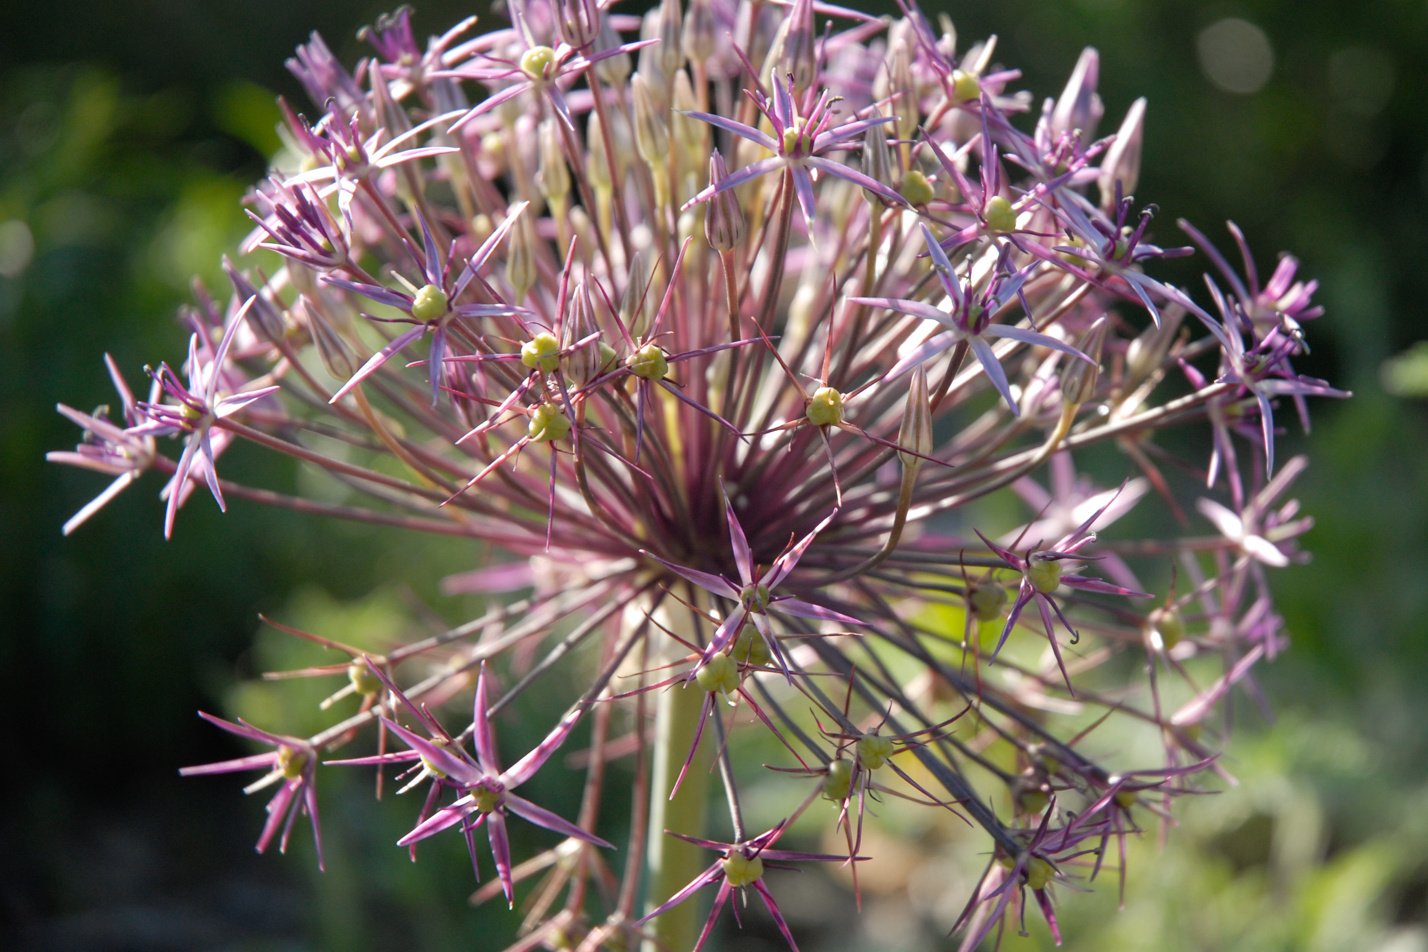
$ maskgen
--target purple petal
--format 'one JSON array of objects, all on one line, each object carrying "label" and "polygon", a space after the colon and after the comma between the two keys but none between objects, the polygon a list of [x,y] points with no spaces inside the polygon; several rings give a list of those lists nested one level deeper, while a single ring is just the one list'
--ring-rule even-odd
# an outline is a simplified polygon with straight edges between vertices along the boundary
[{"label": "purple petal", "polygon": [[399,336],[367,360],[364,364],[329,400],[330,405],[336,403],[356,386],[378,369],[394,355],[415,339],[427,331],[427,325],[421,323]]},{"label": "purple petal", "polygon": [[1004,399],[1014,416],[1019,416],[1019,410],[1011,392],[1009,382],[991,346],[980,336],[972,336],[967,339],[973,352],[992,383]]},{"label": "purple petal", "polygon": [[511,869],[511,853],[504,815],[499,809],[486,815],[488,834],[496,870],[509,906],[513,907],[513,895],[514,887]]},{"label": "purple petal", "polygon": [[682,115],[688,118],[698,119],[753,142],[775,153],[779,152],[779,144],[765,133],[753,127],[719,115],[696,111],[682,111]]},{"label": "purple petal", "polygon": [[504,798],[504,804],[512,812],[530,822],[568,837],[575,838],[604,848],[615,849],[612,844],[552,812],[516,795],[508,793]]}]

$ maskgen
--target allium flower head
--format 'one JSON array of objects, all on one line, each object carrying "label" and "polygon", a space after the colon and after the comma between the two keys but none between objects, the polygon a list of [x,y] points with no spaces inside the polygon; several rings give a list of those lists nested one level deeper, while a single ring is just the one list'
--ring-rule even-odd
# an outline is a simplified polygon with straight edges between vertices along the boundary
[{"label": "allium flower head", "polygon": [[[1087,49],[1040,113],[994,46],[945,35],[910,1],[891,20],[812,0],[666,0],[640,19],[591,0],[520,0],[509,23],[479,34],[469,19],[424,43],[403,10],[363,32],[373,55],[347,69],[315,35],[289,63],[312,100],[313,121],[283,103],[286,152],[248,200],[255,229],[226,268],[232,291],[186,310],[187,362],[157,365],[148,399],[136,400],[111,360],[120,409],[60,412],[83,430],[78,449],[48,457],[114,479],[64,527],[68,533],[154,469],[162,477],[163,532],[198,486],[231,511],[259,504],[369,524],[374,533],[423,533],[465,540],[442,590],[483,599],[481,612],[419,639],[374,632],[390,644],[371,661],[330,634],[273,625],[347,657],[315,659],[290,675],[345,679],[319,711],[327,726],[301,738],[208,718],[269,751],[184,772],[260,769],[277,789],[258,846],[284,842],[298,812],[316,816],[319,762],[390,770],[426,797],[402,846],[490,852],[508,903],[523,877],[549,871],[519,927],[516,948],[650,939],[672,949],[701,946],[725,907],[755,896],[792,949],[799,926],[762,878],[785,861],[869,868],[888,812],[920,809],[981,878],[960,921],[966,949],[1036,909],[1059,936],[1053,893],[1125,866],[1124,839],[1173,817],[1180,797],[1222,783],[1223,707],[1286,642],[1271,576],[1303,559],[1310,520],[1288,494],[1308,457],[1274,468],[1284,402],[1306,426],[1313,399],[1347,395],[1295,369],[1321,307],[1289,255],[1261,280],[1246,237],[1230,225],[1235,267],[1209,236],[1182,222],[1191,245],[1173,247],[1138,184],[1147,105],[1102,100],[1099,55]],[[284,455],[310,471],[296,492],[219,477],[219,456]],[[526,787],[536,777],[581,783],[580,811],[562,816]],[[507,768],[499,745],[519,707],[545,737]],[[561,843],[529,857],[506,835],[510,816],[557,834]],[[1206,278],[1187,288],[1169,282],[1162,261],[1194,255]],[[647,821],[609,848],[629,794]],[[843,839],[837,855],[782,847],[821,834]],[[715,911],[702,921],[687,900],[709,890]],[[733,836],[707,814],[722,799]]]}]

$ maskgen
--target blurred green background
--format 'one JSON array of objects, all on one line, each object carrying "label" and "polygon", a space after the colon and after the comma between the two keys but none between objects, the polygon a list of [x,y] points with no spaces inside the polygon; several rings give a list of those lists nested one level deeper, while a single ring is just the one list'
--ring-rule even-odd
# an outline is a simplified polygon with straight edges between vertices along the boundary
[{"label": "blurred green background", "polygon": [[[303,830],[289,858],[252,856],[262,798],[244,802],[236,779],[179,781],[176,767],[242,753],[193,716],[195,709],[228,712],[236,684],[272,663],[276,635],[257,637],[260,609],[329,630],[411,615],[455,553],[236,504],[225,518],[199,493],[181,515],[173,542],[162,542],[158,479],[144,482],[67,540],[59,527],[105,480],[42,463],[45,450],[69,448],[78,434],[52,408],[58,400],[86,409],[112,399],[101,357],[111,352],[137,389],[144,363],[183,357],[173,318],[194,273],[220,288],[219,257],[247,230],[237,203],[275,145],[275,92],[309,108],[282,61],[316,27],[350,64],[359,53],[354,30],[384,10],[380,3],[253,0],[243,3],[18,1],[0,9],[0,597],[0,694],[10,711],[0,844],[0,948],[44,949],[496,947],[463,901],[470,883],[465,857],[425,855],[414,873],[391,846],[412,808],[366,813],[360,797],[323,796],[331,872],[319,878]],[[1428,950],[1428,563],[1428,402],[1402,367],[1386,389],[1385,363],[1426,337],[1421,287],[1428,244],[1428,4],[1415,0],[1354,4],[1276,0],[1172,4],[1152,0],[950,3],[962,41],[999,34],[1000,61],[1020,66],[1038,97],[1058,93],[1082,45],[1100,48],[1108,129],[1137,95],[1150,99],[1140,196],[1159,203],[1158,238],[1177,244],[1174,219],[1187,216],[1216,239],[1230,216],[1248,233],[1264,274],[1282,248],[1300,256],[1329,314],[1310,329],[1314,352],[1303,368],[1356,392],[1354,401],[1315,405],[1312,439],[1291,430],[1283,454],[1311,444],[1314,462],[1298,493],[1319,522],[1307,541],[1315,561],[1278,574],[1278,593],[1295,645],[1262,674],[1276,721],[1240,703],[1240,731],[1225,760],[1242,785],[1190,804],[1170,845],[1138,847],[1123,912],[1109,879],[1093,895],[1061,897],[1069,949]],[[940,933],[875,907],[864,920],[860,948],[949,948]],[[946,905],[935,857],[919,857],[909,895],[923,909]],[[439,0],[418,5],[418,33],[439,32],[471,8]],[[225,463],[239,479],[292,481],[240,448]],[[807,946],[847,947],[849,933],[814,931]],[[1029,948],[1049,943],[1036,923]],[[767,947],[751,932],[738,948]],[[831,918],[814,905],[801,918]]]}]

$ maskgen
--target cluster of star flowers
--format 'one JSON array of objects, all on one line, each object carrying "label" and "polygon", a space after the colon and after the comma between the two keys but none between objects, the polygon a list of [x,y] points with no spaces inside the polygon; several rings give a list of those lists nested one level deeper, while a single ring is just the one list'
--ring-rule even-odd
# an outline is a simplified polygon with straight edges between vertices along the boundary
[{"label": "cluster of star flowers", "polygon": [[[425,796],[401,845],[460,839],[511,904],[531,870],[552,870],[540,904],[517,929],[516,947],[594,948],[646,938],[671,949],[701,946],[735,893],[753,895],[794,948],[771,870],[815,862],[856,876],[879,859],[864,836],[890,798],[978,830],[967,850],[987,858],[956,926],[967,949],[1039,912],[1056,934],[1053,888],[1125,873],[1126,837],[1172,818],[1177,800],[1217,772],[1223,705],[1285,641],[1266,576],[1301,557],[1296,541],[1310,524],[1286,494],[1304,459],[1275,462],[1276,408],[1341,393],[1294,370],[1318,306],[1287,255],[1262,283],[1241,233],[1230,226],[1238,266],[1190,224],[1169,228],[1136,198],[1145,102],[1104,132],[1096,52],[1085,51],[1061,95],[1037,105],[987,42],[967,45],[910,4],[893,20],[807,0],[668,0],[640,19],[586,0],[512,2],[510,26],[475,36],[473,19],[420,44],[404,10],[364,32],[374,52],[349,73],[315,35],[290,64],[317,106],[314,118],[284,103],[288,148],[250,197],[251,237],[228,269],[232,290],[187,309],[188,355],[180,370],[161,363],[142,402],[110,360],[119,412],[59,410],[85,431],[79,448],[50,458],[115,476],[67,532],[150,470],[163,477],[164,534],[198,488],[215,498],[470,540],[470,559],[444,580],[447,592],[486,594],[487,611],[440,634],[367,654],[320,633],[304,633],[347,659],[319,669],[348,677],[323,732],[300,738],[204,715],[266,751],[185,773],[268,769],[254,786],[277,785],[258,847],[283,844],[301,813],[318,835],[317,774],[372,765]],[[310,499],[222,478],[219,458],[228,453],[281,453],[331,478],[333,489]],[[548,709],[549,734],[506,769],[497,729],[512,700],[533,691]],[[564,772],[585,786],[579,815],[564,817],[517,792],[532,776]],[[510,822],[542,826],[557,843],[544,856],[514,856]],[[1161,259],[1193,256],[1205,262],[1203,287],[1168,284]],[[634,822],[606,806],[615,770],[635,792]],[[716,902],[703,926],[692,899],[710,887]],[[815,853],[776,846],[783,836],[823,842]]]}]

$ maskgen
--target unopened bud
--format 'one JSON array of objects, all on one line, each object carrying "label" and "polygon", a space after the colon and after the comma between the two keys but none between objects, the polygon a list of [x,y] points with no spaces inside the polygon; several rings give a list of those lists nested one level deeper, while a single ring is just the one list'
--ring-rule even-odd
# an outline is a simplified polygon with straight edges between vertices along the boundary
[{"label": "unopened bud", "polygon": [[923,462],[921,454],[926,455],[932,446],[933,439],[930,402],[926,373],[920,364],[912,372],[903,416],[898,435],[898,444],[911,452],[899,452],[899,459],[904,468],[915,471]]},{"label": "unopened bud", "polygon": [[672,77],[682,64],[683,26],[683,8],[682,0],[662,0],[658,9],[658,30],[657,35],[660,41],[655,48],[659,57],[662,74],[667,77]]},{"label": "unopened bud", "polygon": [[[617,88],[623,85],[632,70],[629,53],[621,52],[595,61],[594,68],[598,79],[608,85]],[[622,45],[622,40],[611,25],[608,18],[601,18],[600,33],[595,45],[598,50],[605,51],[616,49]]]},{"label": "unopened bud", "polygon": [[514,292],[514,299],[518,302],[525,298],[537,280],[537,271],[535,261],[535,248],[537,239],[531,216],[523,216],[514,228],[514,234],[508,244],[509,250],[506,269],[506,277]]},{"label": "unopened bud", "polygon": [[1120,196],[1132,194],[1137,185],[1140,172],[1143,142],[1143,131],[1146,100],[1140,97],[1130,107],[1111,145],[1102,159],[1098,183],[1101,197],[1101,207],[1108,210],[1114,207]]},{"label": "unopened bud", "polygon": [[599,37],[601,29],[601,13],[596,0],[557,0],[556,9],[561,39],[571,47],[578,50],[584,49]]},{"label": "unopened bud", "polygon": [[585,171],[595,188],[603,192],[610,191],[613,178],[605,149],[603,125],[598,114],[592,111],[589,117],[586,133],[586,150],[588,158]]},{"label": "unopened bud", "polygon": [[1062,398],[1071,405],[1080,406],[1092,398],[1100,376],[1102,351],[1109,321],[1103,316],[1096,320],[1077,343],[1078,349],[1089,358],[1090,362],[1074,358],[1069,358],[1059,380]]},{"label": "unopened bud", "polygon": [[647,324],[649,302],[646,292],[646,281],[650,278],[643,252],[637,251],[631,258],[628,266],[629,274],[619,306],[620,319],[630,335],[637,338],[642,336]]},{"label": "unopened bud", "polygon": [[571,189],[571,180],[555,119],[549,118],[542,121],[539,130],[539,162],[538,181],[545,197],[553,206],[563,204]]},{"label": "unopened bud", "polygon": [[[708,203],[705,219],[705,235],[710,247],[719,252],[727,252],[740,245],[747,235],[747,221],[733,189],[729,189],[714,195]],[[709,182],[713,187],[723,181],[727,174],[725,163],[722,155],[717,149],[710,155]]]},{"label": "unopened bud", "polygon": [[[893,160],[884,125],[880,124],[868,128],[863,137],[861,168],[863,174],[877,182],[887,185],[893,181]],[[889,201],[884,197],[867,189],[863,189],[864,196],[871,203],[887,205]]]},{"label": "unopened bud", "polygon": [[682,40],[685,55],[691,63],[704,63],[714,55],[718,48],[716,32],[717,28],[712,7],[711,0],[692,0],[684,21]]},{"label": "unopened bud", "polygon": [[636,146],[642,158],[653,168],[661,168],[668,161],[669,149],[669,134],[668,111],[641,73],[636,73],[631,81],[634,106],[634,126]]},{"label": "unopened bud", "polygon": [[1050,132],[1056,137],[1078,132],[1082,143],[1089,143],[1093,137],[1104,112],[1101,100],[1096,90],[1099,71],[1099,56],[1094,48],[1088,47],[1083,50],[1061,95],[1057,100],[1050,117]]}]

